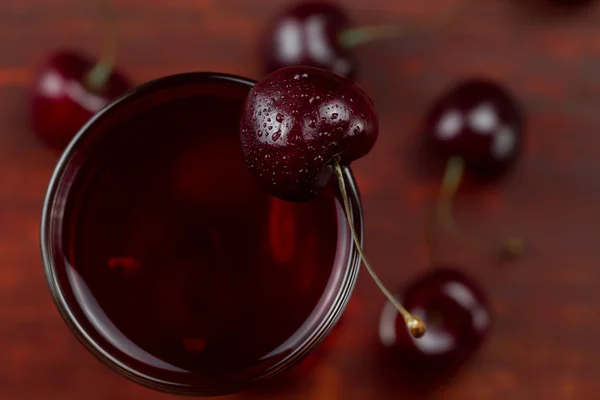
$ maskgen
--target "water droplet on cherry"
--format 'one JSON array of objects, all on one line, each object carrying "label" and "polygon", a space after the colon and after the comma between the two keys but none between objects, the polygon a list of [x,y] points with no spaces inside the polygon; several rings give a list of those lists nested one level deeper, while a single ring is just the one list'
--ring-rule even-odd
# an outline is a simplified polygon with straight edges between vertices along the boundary
[{"label": "water droplet on cherry", "polygon": [[[287,67],[274,72],[256,84],[247,98],[241,120],[241,137],[242,147],[250,173],[265,190],[281,199],[298,201],[307,200],[317,195],[332,175],[331,161],[339,157],[341,164],[346,165],[368,153],[373,146],[378,134],[378,124],[376,112],[370,97],[351,80],[325,70],[309,67]],[[278,126],[278,130],[271,140],[261,140],[261,134],[267,135],[272,126],[265,130],[265,116],[260,116],[253,111],[264,104],[268,104],[269,110],[287,123]],[[335,103],[343,113],[334,113],[335,118],[320,118],[322,108]],[[289,169],[284,175],[278,166],[284,156],[288,158]],[[358,133],[354,127],[359,123],[362,127]],[[271,157],[267,162],[263,156],[267,152]],[[296,80],[297,75],[304,78],[300,81]],[[262,173],[270,179],[261,178]]]}]

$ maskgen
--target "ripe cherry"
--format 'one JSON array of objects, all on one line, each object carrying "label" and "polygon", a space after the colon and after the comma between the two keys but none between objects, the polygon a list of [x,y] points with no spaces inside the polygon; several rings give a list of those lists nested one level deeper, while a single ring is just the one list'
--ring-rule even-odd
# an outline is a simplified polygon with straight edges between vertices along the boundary
[{"label": "ripe cherry", "polygon": [[[354,27],[345,10],[334,3],[317,0],[309,0],[284,9],[272,18],[263,32],[260,40],[259,51],[265,74],[290,66],[311,66],[325,69],[353,79],[357,71],[357,60],[352,50],[356,47],[382,38],[399,36],[407,31],[407,24],[382,25]],[[441,17],[419,24],[417,29],[441,27],[454,20],[454,17],[467,7],[471,7],[471,0],[467,0],[454,9],[443,13]]]},{"label": "ripe cherry", "polygon": [[74,51],[61,51],[49,56],[38,70],[31,93],[30,117],[33,129],[37,136],[55,150],[62,151],[79,130],[95,113],[130,89],[133,85],[127,77],[115,69],[116,39],[113,13],[108,0],[99,0],[102,6],[106,27],[105,49],[101,58],[96,60]]},{"label": "ripe cherry", "polygon": [[341,165],[348,165],[353,161],[367,154],[372,148],[378,136],[378,120],[374,106],[368,95],[351,80],[325,70],[311,67],[288,67],[274,72],[256,84],[247,98],[241,120],[241,142],[248,169],[257,182],[272,195],[288,201],[303,201],[315,197],[333,175],[332,162],[338,158]]},{"label": "ripe cherry", "polygon": [[460,83],[452,88],[438,99],[426,119],[425,133],[434,149],[446,157],[458,156],[462,158],[467,169],[476,175],[483,176],[496,176],[505,172],[518,159],[523,143],[523,117],[520,109],[510,94],[500,85],[489,80],[479,79],[472,79]]},{"label": "ripe cherry", "polygon": [[305,201],[315,197],[335,173],[352,237],[367,270],[380,289],[401,313],[411,333],[417,338],[425,334],[425,327],[419,319],[410,315],[385,287],[379,279],[366,259],[358,236],[355,231],[342,167],[367,154],[373,146],[378,134],[378,119],[373,103],[367,94],[351,80],[326,70],[312,67],[287,67],[275,71],[256,84],[246,98],[240,122],[241,146],[249,172],[260,186],[272,195],[288,201]]},{"label": "ripe cherry", "polygon": [[55,150],[62,151],[79,130],[94,114],[133,86],[127,78],[113,69],[107,74],[101,71],[102,77],[95,79],[97,73],[95,68],[97,64],[91,58],[72,51],[61,51],[50,56],[41,67],[35,80],[31,101],[31,119],[35,133],[46,143]]},{"label": "ripe cherry", "polygon": [[[488,180],[501,177],[514,165],[521,153],[523,143],[524,119],[520,108],[513,98],[504,87],[494,81],[483,79],[469,79],[461,82],[446,92],[437,100],[427,116],[425,124],[425,140],[446,162],[446,170],[437,204],[437,214],[435,220],[443,229],[452,230],[456,229],[451,212],[453,199],[462,181],[465,170],[479,180]],[[512,256],[521,255],[523,246],[522,241],[519,237],[511,237],[502,245],[501,252]]]},{"label": "ripe cherry", "polygon": [[385,305],[380,316],[379,335],[382,344],[398,352],[398,359],[405,361],[412,366],[419,364],[435,368],[450,368],[465,361],[480,345],[491,330],[492,316],[488,302],[483,291],[475,281],[451,265],[439,265],[406,285],[399,297],[409,312],[421,319],[428,327],[427,333],[419,340],[415,340],[410,334],[402,318],[398,318],[399,314],[391,302]]},{"label": "ripe cherry", "polygon": [[267,74],[281,68],[289,66],[311,66],[326,69],[350,78],[354,77],[356,72],[356,59],[351,49],[356,46],[372,41],[378,38],[397,34],[399,30],[396,26],[389,26],[385,25],[373,27],[351,28],[351,22],[345,11],[340,7],[332,3],[321,1],[311,1],[294,5],[276,15],[268,25],[262,36],[260,44],[260,53],[264,66],[264,70]]}]

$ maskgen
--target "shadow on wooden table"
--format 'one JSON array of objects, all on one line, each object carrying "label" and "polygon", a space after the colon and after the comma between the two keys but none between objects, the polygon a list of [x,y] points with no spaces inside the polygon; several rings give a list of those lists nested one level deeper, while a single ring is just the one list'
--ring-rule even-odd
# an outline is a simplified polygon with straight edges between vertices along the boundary
[{"label": "shadow on wooden table", "polygon": [[544,19],[550,18],[563,19],[565,18],[565,12],[573,14],[578,14],[585,11],[595,0],[508,0],[514,4],[516,9],[522,10],[527,18]]}]

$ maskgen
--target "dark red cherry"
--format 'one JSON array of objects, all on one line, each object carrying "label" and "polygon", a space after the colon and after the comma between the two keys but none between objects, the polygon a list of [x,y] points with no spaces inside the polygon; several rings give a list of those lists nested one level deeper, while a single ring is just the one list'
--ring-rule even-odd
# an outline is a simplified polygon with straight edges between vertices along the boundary
[{"label": "dark red cherry", "polygon": [[355,58],[349,48],[342,43],[342,34],[350,28],[350,22],[345,12],[339,7],[331,3],[315,1],[298,4],[284,10],[271,21],[264,32],[260,45],[260,54],[267,74],[280,68],[291,66],[311,66],[326,69],[348,77],[353,77],[356,71]]},{"label": "dark red cherry", "polygon": [[428,140],[436,150],[446,157],[458,156],[463,159],[468,170],[478,175],[490,176],[503,174],[517,159],[523,144],[523,116],[516,102],[504,88],[493,81],[481,79],[472,79],[460,83],[441,96],[435,103],[426,120],[425,131]]},{"label": "dark red cherry", "polygon": [[376,111],[370,98],[354,81],[326,70],[310,67],[288,67],[273,72],[255,85],[247,97],[242,114],[240,128],[241,145],[247,166],[251,174],[262,188],[278,198],[290,201],[303,201],[315,197],[333,175],[332,162],[337,160],[342,167],[367,154],[373,146],[378,136],[378,121]]},{"label": "dark red cherry", "polygon": [[117,71],[112,71],[100,86],[91,85],[88,78],[88,73],[97,65],[94,60],[81,54],[71,51],[63,51],[51,55],[43,64],[39,70],[34,82],[31,103],[31,121],[35,132],[40,139],[56,150],[62,151],[82,126],[99,110],[133,86],[127,78]]},{"label": "dark red cherry", "polygon": [[426,366],[432,368],[454,367],[467,359],[482,342],[490,330],[492,317],[487,299],[477,283],[452,266],[438,266],[407,285],[398,297],[411,314],[421,319],[427,325],[427,331],[421,339],[414,339],[409,332],[403,319],[391,303],[385,305],[380,318],[379,333],[381,342],[399,353],[397,359],[406,361],[412,365]]}]

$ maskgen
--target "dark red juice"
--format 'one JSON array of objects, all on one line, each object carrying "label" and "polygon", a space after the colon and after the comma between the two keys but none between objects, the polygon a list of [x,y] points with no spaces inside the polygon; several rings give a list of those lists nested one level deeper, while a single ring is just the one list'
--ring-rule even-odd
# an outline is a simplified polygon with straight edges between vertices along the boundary
[{"label": "dark red juice", "polygon": [[350,244],[345,218],[332,189],[312,202],[290,203],[277,200],[258,189],[245,169],[238,137],[238,121],[243,98],[249,87],[241,84],[173,96],[149,102],[125,101],[118,112],[108,113],[90,135],[88,147],[71,155],[71,167],[62,182],[61,202],[54,203],[60,215],[61,251],[65,256],[63,268],[57,264],[55,273],[65,305],[94,350],[132,378],[170,390],[194,388],[199,392],[223,391],[279,365],[323,325],[323,321],[349,268]]}]

